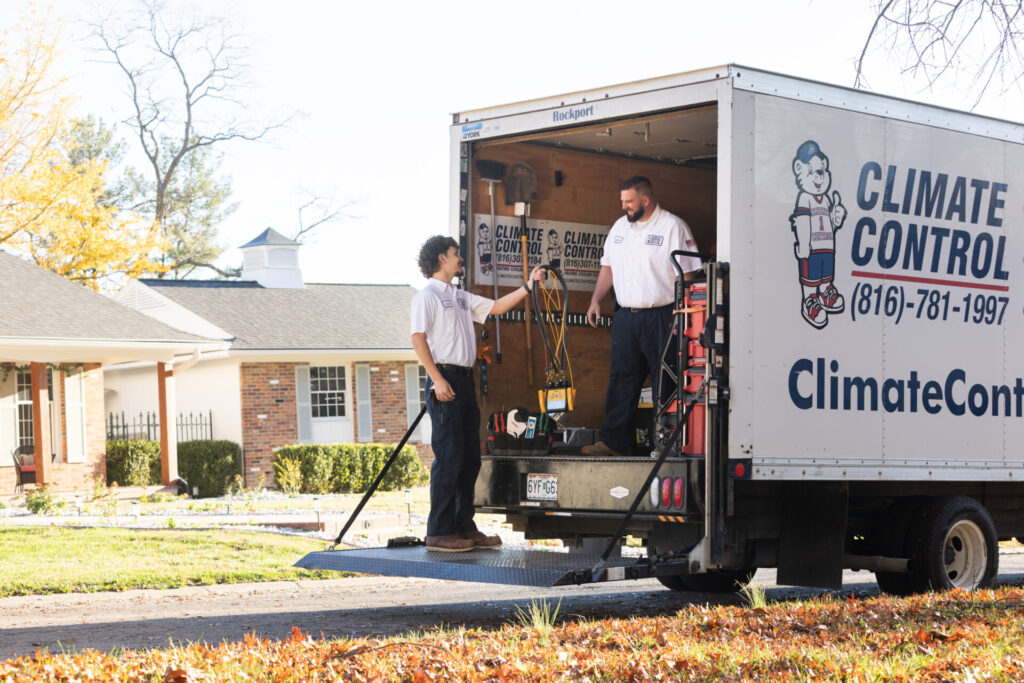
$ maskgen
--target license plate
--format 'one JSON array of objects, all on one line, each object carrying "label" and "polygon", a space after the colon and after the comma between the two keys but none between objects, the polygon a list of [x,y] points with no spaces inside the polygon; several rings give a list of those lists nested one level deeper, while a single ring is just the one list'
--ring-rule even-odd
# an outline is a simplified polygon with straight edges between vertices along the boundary
[{"label": "license plate", "polygon": [[557,501],[557,475],[549,474],[527,474],[526,500],[534,500]]}]

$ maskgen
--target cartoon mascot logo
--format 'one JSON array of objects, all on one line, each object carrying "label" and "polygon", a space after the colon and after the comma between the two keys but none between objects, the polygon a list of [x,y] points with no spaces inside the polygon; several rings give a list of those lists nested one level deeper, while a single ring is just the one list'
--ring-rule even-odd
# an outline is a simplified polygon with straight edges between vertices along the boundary
[{"label": "cartoon mascot logo", "polygon": [[811,326],[820,329],[827,325],[829,314],[843,313],[845,306],[844,298],[834,284],[835,262],[835,234],[843,225],[847,212],[837,191],[828,196],[832,178],[829,169],[829,160],[815,141],[808,140],[799,147],[792,163],[792,169],[798,190],[794,211],[789,220],[795,237],[794,251],[799,267],[799,278],[802,290],[801,315]]}]

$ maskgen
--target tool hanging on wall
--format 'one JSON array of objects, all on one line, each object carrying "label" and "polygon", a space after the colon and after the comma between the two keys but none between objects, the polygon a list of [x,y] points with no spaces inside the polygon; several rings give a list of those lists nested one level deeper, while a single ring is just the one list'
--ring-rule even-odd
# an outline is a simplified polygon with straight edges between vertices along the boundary
[{"label": "tool hanging on wall", "polygon": [[[505,172],[505,165],[499,162],[481,159],[476,162],[478,171],[482,180],[488,184],[488,192],[490,200],[490,218],[489,235],[493,283],[493,299],[498,300],[498,266],[496,250],[496,223],[495,200],[495,184],[502,182]],[[496,363],[500,365],[502,361],[500,320],[495,317],[496,351]]]},{"label": "tool hanging on wall", "polygon": [[488,381],[487,374],[488,366],[492,361],[490,356],[490,352],[493,347],[489,345],[478,349],[477,356],[480,366],[479,380],[481,393],[485,400],[488,392]]},{"label": "tool hanging on wall", "polygon": [[[525,281],[529,276],[529,253],[527,219],[530,204],[536,202],[538,197],[536,176],[532,168],[524,162],[517,162],[510,167],[506,180],[506,204],[514,205],[514,213],[521,218],[521,233],[523,268],[523,276]],[[529,387],[533,385],[532,342],[530,331],[530,311],[529,298],[525,304],[526,316],[526,349],[527,379]]]},{"label": "tool hanging on wall", "polygon": [[540,267],[554,276],[550,288],[543,283],[547,280],[538,282],[533,289],[532,296],[537,315],[537,321],[545,351],[546,365],[545,369],[544,388],[538,391],[541,411],[547,413],[562,413],[572,411],[574,407],[575,390],[573,386],[572,371],[566,344],[568,309],[568,288],[559,270],[546,265]]}]

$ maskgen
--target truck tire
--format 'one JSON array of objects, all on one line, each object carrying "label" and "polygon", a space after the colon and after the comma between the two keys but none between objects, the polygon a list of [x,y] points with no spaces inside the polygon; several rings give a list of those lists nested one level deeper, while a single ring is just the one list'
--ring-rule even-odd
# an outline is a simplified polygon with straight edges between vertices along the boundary
[{"label": "truck tire", "polygon": [[970,590],[991,586],[998,570],[998,539],[993,521],[983,506],[972,498],[961,496],[946,496],[935,499],[921,508],[916,516],[912,532],[910,578],[913,589],[922,592],[932,590],[940,591],[956,588]]},{"label": "truck tire", "polygon": [[[877,554],[889,557],[910,557],[909,541],[911,528],[914,522],[916,512],[923,506],[924,502],[921,498],[907,498],[898,500],[886,510],[880,523],[876,526],[874,534],[875,540],[874,547]],[[898,596],[906,596],[914,593],[910,573],[885,572],[875,571],[876,580],[881,591],[888,594]]]},{"label": "truck tire", "polygon": [[673,591],[680,592],[685,592],[690,590],[683,581],[683,577],[680,575],[670,575],[668,576],[660,576],[656,577],[661,584]]},{"label": "truck tire", "polygon": [[682,575],[678,577],[690,591],[709,593],[736,593],[749,583],[755,572],[753,568],[743,570],[713,570],[704,574]]},{"label": "truck tire", "polygon": [[733,593],[739,592],[753,577],[754,569],[748,570],[721,570],[709,572],[705,574],[661,576],[657,577],[664,586],[676,592]]}]

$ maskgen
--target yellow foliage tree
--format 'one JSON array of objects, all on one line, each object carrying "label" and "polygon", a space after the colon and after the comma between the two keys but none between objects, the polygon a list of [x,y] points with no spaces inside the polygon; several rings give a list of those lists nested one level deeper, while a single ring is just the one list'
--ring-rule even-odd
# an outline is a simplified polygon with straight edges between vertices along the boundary
[{"label": "yellow foliage tree", "polygon": [[29,16],[19,26],[0,35],[0,243],[10,250],[30,257],[39,265],[98,290],[113,277],[137,277],[162,271],[151,258],[163,246],[155,225],[103,202],[106,160],[87,159],[75,164],[70,158],[74,145],[68,99],[60,95],[61,82],[52,75],[60,33],[50,21]]}]

